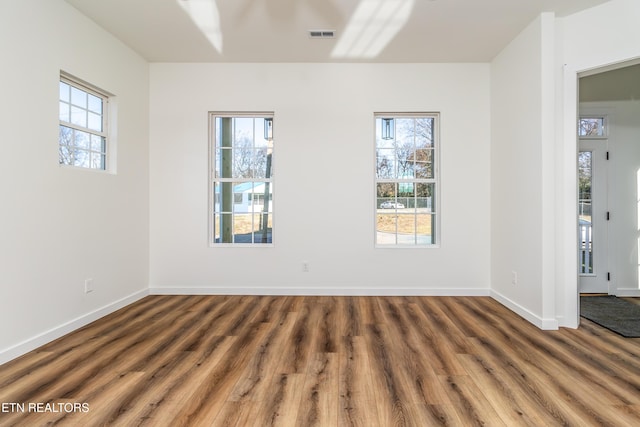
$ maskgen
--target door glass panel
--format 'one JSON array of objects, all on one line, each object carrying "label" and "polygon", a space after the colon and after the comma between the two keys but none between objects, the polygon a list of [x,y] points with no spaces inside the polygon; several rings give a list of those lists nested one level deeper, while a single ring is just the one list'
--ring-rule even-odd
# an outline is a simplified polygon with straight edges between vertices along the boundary
[{"label": "door glass panel", "polygon": [[579,270],[580,274],[594,274],[593,263],[593,243],[592,238],[593,234],[592,225],[592,151],[579,152],[578,162],[579,196],[579,243],[578,247],[579,255]]}]

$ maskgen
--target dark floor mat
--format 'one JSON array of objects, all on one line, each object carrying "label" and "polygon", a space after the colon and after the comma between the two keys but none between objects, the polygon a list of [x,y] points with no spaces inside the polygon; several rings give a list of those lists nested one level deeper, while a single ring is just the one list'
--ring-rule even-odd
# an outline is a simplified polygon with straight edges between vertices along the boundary
[{"label": "dark floor mat", "polygon": [[614,296],[580,296],[580,315],[585,318],[594,322],[610,330],[628,338],[635,338],[640,337],[640,305],[629,302]]}]

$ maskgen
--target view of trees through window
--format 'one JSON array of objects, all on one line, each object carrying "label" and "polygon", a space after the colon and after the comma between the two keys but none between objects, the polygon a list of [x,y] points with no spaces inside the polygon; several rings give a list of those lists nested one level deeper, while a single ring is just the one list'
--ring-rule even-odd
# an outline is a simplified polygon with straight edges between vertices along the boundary
[{"label": "view of trees through window", "polygon": [[106,119],[106,96],[98,92],[88,88],[66,77],[61,77],[59,85],[59,164],[101,170],[106,169],[106,150],[107,146]]},{"label": "view of trees through window", "polygon": [[605,135],[605,121],[604,117],[580,117],[578,124],[578,135],[581,137],[601,137]]},{"label": "view of trees through window", "polygon": [[436,237],[437,145],[437,114],[418,114],[412,115],[391,114],[387,115],[376,115],[375,121],[376,167],[376,245],[436,245]]},{"label": "view of trees through window", "polygon": [[264,244],[273,242],[273,212],[272,208],[273,196],[273,169],[272,165],[273,147],[273,117],[269,115],[217,115],[212,113],[211,123],[212,129],[212,180],[211,184],[212,196],[212,244]]}]

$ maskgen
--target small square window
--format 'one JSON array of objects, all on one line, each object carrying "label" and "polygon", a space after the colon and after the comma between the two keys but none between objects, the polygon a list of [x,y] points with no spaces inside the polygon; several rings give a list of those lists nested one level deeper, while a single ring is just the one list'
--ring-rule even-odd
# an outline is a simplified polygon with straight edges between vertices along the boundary
[{"label": "small square window", "polygon": [[101,91],[78,81],[64,74],[60,76],[59,89],[59,164],[90,169],[107,170],[107,144],[108,136],[106,130],[108,96]]},{"label": "small square window", "polygon": [[580,117],[578,125],[578,137],[593,137],[597,138],[606,136],[605,117]]}]

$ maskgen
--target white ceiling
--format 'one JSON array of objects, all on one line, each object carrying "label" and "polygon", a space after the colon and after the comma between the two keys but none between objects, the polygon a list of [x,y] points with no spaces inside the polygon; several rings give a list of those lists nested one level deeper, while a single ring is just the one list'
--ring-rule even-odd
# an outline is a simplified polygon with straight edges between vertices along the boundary
[{"label": "white ceiling", "polygon": [[[152,62],[440,62],[488,62],[541,12],[550,11],[563,16],[604,3],[609,0],[65,0]],[[307,31],[315,29],[336,30],[334,39],[310,39]],[[371,35],[366,34],[365,28],[375,32]],[[189,8],[195,13],[193,19],[188,12]]]}]

